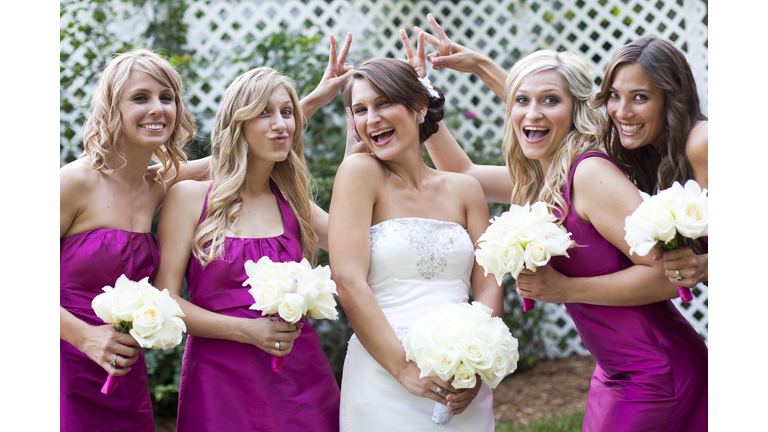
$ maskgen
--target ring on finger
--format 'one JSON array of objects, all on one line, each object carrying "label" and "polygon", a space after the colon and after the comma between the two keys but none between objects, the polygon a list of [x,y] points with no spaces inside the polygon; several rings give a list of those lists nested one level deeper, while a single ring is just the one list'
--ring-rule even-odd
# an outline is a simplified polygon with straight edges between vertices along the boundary
[{"label": "ring on finger", "polygon": [[116,367],[117,354],[116,353],[114,358],[110,363],[110,364],[112,367]]},{"label": "ring on finger", "polygon": [[280,342],[276,342],[275,345],[275,349],[279,351],[281,349],[281,345]]},{"label": "ring on finger", "polygon": [[681,281],[683,278],[680,273],[679,270],[676,270],[676,274],[675,278],[677,281]]},{"label": "ring on finger", "polygon": [[444,389],[440,386],[439,385],[436,391],[437,396],[440,396],[442,393]]}]

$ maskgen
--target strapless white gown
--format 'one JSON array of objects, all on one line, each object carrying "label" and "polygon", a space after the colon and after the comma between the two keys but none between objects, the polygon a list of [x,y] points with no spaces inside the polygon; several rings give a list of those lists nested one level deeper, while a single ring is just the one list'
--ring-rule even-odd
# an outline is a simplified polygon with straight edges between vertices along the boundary
[{"label": "strapless white gown", "polygon": [[[470,286],[470,278],[474,260],[473,244],[466,230],[457,223],[418,218],[399,218],[385,221],[371,227],[371,256],[368,281],[378,303],[402,343],[410,326],[419,318],[444,303],[467,303]],[[342,376],[340,410],[340,430],[354,432],[454,431],[493,431],[495,426],[492,408],[492,391],[484,382],[477,397],[464,412],[456,416],[446,425],[436,425],[431,419],[435,401],[412,395],[379,364],[353,335],[349,342]]]}]

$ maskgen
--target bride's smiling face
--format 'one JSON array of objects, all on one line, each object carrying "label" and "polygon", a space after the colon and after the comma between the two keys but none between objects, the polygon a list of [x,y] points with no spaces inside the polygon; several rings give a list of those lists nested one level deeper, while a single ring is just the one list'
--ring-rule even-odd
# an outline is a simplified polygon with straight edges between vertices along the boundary
[{"label": "bride's smiling face", "polygon": [[382,95],[365,79],[357,79],[352,89],[352,101],[351,108],[358,133],[367,147],[381,160],[391,159],[403,149],[418,144],[419,131],[416,113],[409,111],[404,105],[392,102]]}]

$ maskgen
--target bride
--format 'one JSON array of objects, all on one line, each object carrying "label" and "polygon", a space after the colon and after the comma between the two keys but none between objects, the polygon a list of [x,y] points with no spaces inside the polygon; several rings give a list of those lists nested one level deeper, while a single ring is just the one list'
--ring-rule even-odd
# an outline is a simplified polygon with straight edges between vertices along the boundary
[{"label": "bride", "polygon": [[[474,263],[474,243],[489,225],[489,215],[480,184],[468,175],[437,171],[428,167],[422,159],[420,144],[437,131],[443,112],[444,98],[439,89],[423,85],[414,67],[423,71],[423,62],[416,65],[393,59],[373,59],[362,63],[345,85],[345,106],[351,109],[354,124],[369,153],[349,155],[341,165],[335,178],[329,224],[330,261],[341,304],[355,332],[349,343],[341,386],[340,431],[421,431],[431,427],[446,431],[493,431],[492,390],[479,380],[476,387],[459,391],[437,377],[419,378],[420,371],[415,363],[406,360],[402,342],[410,326],[420,317],[444,303],[466,303],[471,285],[474,299],[493,309],[493,316],[501,316],[503,292],[492,276],[484,277],[482,268]],[[448,425],[438,426],[430,421],[435,401],[451,407],[454,417]],[[419,55],[423,60],[423,47],[419,43]]]}]

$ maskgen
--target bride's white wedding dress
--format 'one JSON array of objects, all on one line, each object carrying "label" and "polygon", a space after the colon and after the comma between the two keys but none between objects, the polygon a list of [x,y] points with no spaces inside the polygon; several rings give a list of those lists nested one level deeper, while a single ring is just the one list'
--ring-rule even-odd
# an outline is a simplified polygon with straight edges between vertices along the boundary
[{"label": "bride's white wedding dress", "polygon": [[[371,226],[371,256],[368,281],[378,303],[402,343],[410,326],[419,318],[444,303],[467,303],[474,257],[473,243],[465,229],[457,223],[418,218],[397,218]],[[454,417],[449,424],[440,426],[431,421],[435,401],[412,395],[373,358],[353,334],[349,342],[344,366],[341,388],[340,431],[361,432],[375,431],[398,432],[431,430],[440,431],[493,431],[492,391],[484,382],[477,397],[464,412]]]}]

